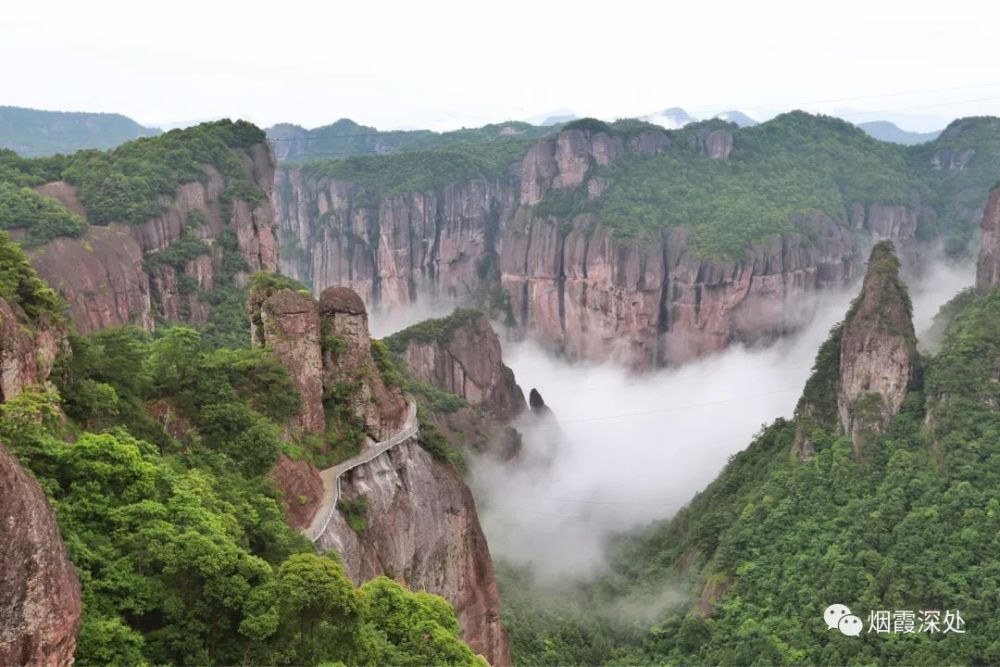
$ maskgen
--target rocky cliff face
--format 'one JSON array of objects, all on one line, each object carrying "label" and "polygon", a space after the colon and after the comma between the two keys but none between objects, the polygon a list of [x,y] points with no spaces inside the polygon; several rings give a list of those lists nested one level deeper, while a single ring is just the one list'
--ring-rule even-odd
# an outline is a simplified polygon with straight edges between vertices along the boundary
[{"label": "rocky cliff face", "polygon": [[20,307],[0,298],[0,402],[10,399],[20,394],[27,385],[44,383],[47,379],[60,349],[65,344],[65,331],[63,326],[51,322],[44,316],[28,323]]},{"label": "rocky cliff face", "polygon": [[364,424],[366,432],[376,440],[386,439],[403,424],[407,415],[407,404],[400,389],[387,385],[373,359],[367,314],[360,295],[346,287],[334,287],[323,290],[318,303],[325,334],[330,342],[324,352],[324,386],[328,388],[340,386],[356,386],[355,390],[349,393],[348,408],[355,419]]},{"label": "rocky cliff face", "polygon": [[248,300],[248,313],[251,323],[251,337],[254,345],[269,346],[272,352],[288,370],[290,376],[300,395],[301,406],[298,414],[289,425],[290,432],[303,430],[320,436],[326,432],[326,421],[323,403],[323,374],[321,344],[321,327],[315,301],[310,297],[288,289],[282,289],[272,293],[252,291]]},{"label": "rocky cliff face", "polygon": [[[209,164],[203,167],[204,179],[179,186],[173,196],[162,198],[163,214],[138,225],[91,226],[81,238],[59,238],[31,252],[31,261],[42,278],[61,293],[69,305],[69,313],[80,332],[88,333],[110,325],[136,324],[151,330],[157,318],[203,323],[208,315],[209,306],[199,298],[199,292],[209,292],[223,270],[227,251],[239,256],[248,271],[277,269],[277,245],[274,233],[274,212],[269,200],[274,176],[273,159],[266,145],[260,144],[238,153],[244,172],[269,197],[255,206],[239,198],[226,202],[227,179]],[[177,266],[156,262],[156,254],[181,240],[185,229],[209,246],[207,252]],[[38,192],[58,199],[75,211],[86,214],[72,186],[62,182],[40,187]],[[246,279],[244,271],[236,276],[237,283]]]},{"label": "rocky cliff face", "polygon": [[[723,349],[734,342],[763,344],[798,327],[811,316],[809,297],[814,291],[847,285],[859,276],[864,248],[857,246],[852,228],[865,231],[874,239],[907,242],[914,238],[919,217],[928,213],[916,202],[907,205],[853,204],[845,225],[820,214],[795,220],[795,232],[757,242],[733,261],[707,261],[692,251],[687,230],[676,228],[644,241],[620,238],[590,214],[568,219],[537,216],[532,207],[553,191],[584,188],[587,198],[600,197],[608,183],[596,171],[631,153],[657,154],[671,145],[668,134],[650,129],[628,139],[601,132],[574,128],[535,145],[505,178],[477,178],[430,190],[380,197],[363,186],[291,168],[279,170],[274,195],[282,244],[281,270],[303,281],[316,292],[335,283],[351,286],[372,308],[391,307],[431,296],[449,296],[464,302],[497,282],[507,295],[516,329],[555,345],[571,358],[601,361],[616,358],[637,369],[678,362]],[[733,133],[722,129],[693,134],[694,148],[711,157],[726,160],[733,149]]]},{"label": "rocky cliff face", "polygon": [[406,418],[407,407],[401,391],[386,385],[373,359],[366,312],[359,296],[348,288],[329,288],[323,292],[318,302],[311,297],[288,288],[276,289],[254,288],[248,297],[247,311],[251,324],[251,339],[254,344],[268,347],[287,369],[300,394],[301,408],[289,427],[289,435],[302,431],[321,436],[327,432],[326,402],[328,398],[344,403],[351,416],[373,440],[381,440],[396,431]]},{"label": "rocky cliff face", "polygon": [[1000,185],[993,189],[986,205],[981,224],[982,234],[980,251],[977,263],[976,288],[981,292],[985,292],[1000,284]]},{"label": "rocky cliff face", "polygon": [[912,309],[907,291],[899,276],[899,264],[890,243],[881,242],[873,248],[860,295],[852,305],[844,324],[840,355],[840,371],[837,404],[841,427],[852,439],[856,456],[862,458],[865,435],[883,431],[901,406],[915,373],[917,363],[916,340],[912,322]]},{"label": "rocky cliff face", "polygon": [[75,649],[77,629],[81,612],[81,589],[75,570],[69,560],[51,508],[41,487],[0,444],[0,564],[0,641],[0,665],[71,665]]},{"label": "rocky cliff face", "polygon": [[796,434],[793,450],[800,460],[808,460],[813,453],[812,431],[819,427],[830,433],[844,433],[851,437],[855,455],[863,461],[865,439],[886,429],[918,375],[918,357],[910,302],[906,287],[899,277],[899,264],[891,242],[880,242],[873,247],[860,294],[853,302],[843,323],[837,325],[819,350],[814,367],[795,412]]},{"label": "rocky cliff face", "polygon": [[406,342],[402,357],[412,375],[444,391],[463,397],[472,406],[481,408],[496,420],[506,423],[513,419],[526,408],[523,391],[517,384],[512,370],[503,363],[500,341],[487,318],[481,314],[472,314],[450,331],[446,340],[433,340],[411,339]]},{"label": "rocky cliff face", "polygon": [[479,522],[471,492],[452,466],[435,460],[414,441],[393,449],[372,461],[351,471],[342,480],[342,497],[348,501],[364,497],[367,501],[364,530],[357,532],[350,527],[342,513],[337,512],[318,544],[323,548],[336,550],[341,556],[350,577],[356,584],[383,573],[402,581],[412,589],[429,591],[443,596],[455,607],[462,627],[464,640],[493,665],[510,665],[511,659],[507,637],[500,620],[499,598],[488,547]]},{"label": "rocky cliff face", "polygon": [[[499,600],[491,561],[470,491],[451,463],[435,460],[413,439],[348,472],[341,480],[341,498],[350,501],[365,497],[364,529],[355,533],[342,512],[336,512],[317,544],[324,550],[335,549],[341,556],[351,578],[358,584],[382,573],[399,578],[412,588],[442,595],[456,608],[466,641],[493,664],[510,664],[509,646],[499,618]],[[341,286],[324,290],[318,301],[288,289],[253,288],[247,301],[254,343],[267,346],[288,369],[304,400],[289,437],[304,429],[319,434],[337,426],[337,420],[345,417],[362,427],[372,440],[382,440],[397,431],[407,419],[407,404],[401,391],[386,384],[373,358],[366,310],[359,295]],[[301,529],[310,525],[323,499],[323,480],[311,465],[282,458],[269,475],[283,491],[289,522]],[[508,409],[507,398],[495,389],[483,397],[495,400],[499,409]],[[320,417],[325,419],[323,430],[318,428]]]}]

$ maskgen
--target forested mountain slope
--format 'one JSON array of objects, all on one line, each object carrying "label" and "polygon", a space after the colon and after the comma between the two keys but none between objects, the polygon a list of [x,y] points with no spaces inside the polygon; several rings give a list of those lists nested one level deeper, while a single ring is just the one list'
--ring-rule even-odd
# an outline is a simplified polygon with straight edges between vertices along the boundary
[{"label": "forested mountain slope", "polygon": [[974,230],[1000,164],[1000,119],[972,118],[956,121],[936,140],[912,147],[880,142],[842,120],[793,112],[746,129],[715,119],[671,132],[639,121],[602,122],[587,118],[566,124],[556,135],[537,141],[504,141],[286,165],[278,168],[274,193],[283,271],[317,290],[333,284],[350,284],[372,307],[391,307],[437,296],[487,306],[519,332],[538,335],[572,358],[599,360],[615,358],[640,368],[680,362],[740,342],[763,343],[793,331],[810,317],[814,292],[848,285],[861,276],[864,258],[875,240],[894,240],[906,267],[917,271],[937,252],[967,258],[974,243]]},{"label": "forested mountain slope", "polygon": [[[59,561],[60,545],[53,543],[34,561],[43,571],[27,571],[4,596],[33,605],[19,616],[3,614],[15,627],[3,627],[1,651],[18,650],[12,661],[64,661],[71,653],[78,618],[75,657],[80,664],[316,664],[340,661],[349,664],[484,664],[461,640],[456,613],[444,599],[427,593],[415,593],[382,576],[355,587],[335,555],[321,556],[287,522],[280,492],[267,476],[283,451],[297,456],[302,445],[282,435],[303,400],[284,367],[261,348],[220,349],[191,328],[173,327],[154,336],[136,327],[111,327],[85,337],[75,333],[55,292],[42,283],[16,244],[0,232],[4,383],[0,415],[0,439],[32,473],[51,502],[66,549],[82,583],[82,618],[74,600],[75,579]],[[30,541],[47,528],[32,516],[21,516],[25,526],[5,548],[32,555],[38,547]],[[17,587],[49,585],[51,600],[65,600],[62,609],[46,610],[31,592]]]},{"label": "forested mountain slope", "polygon": [[39,157],[59,153],[68,154],[84,149],[110,149],[133,139],[160,134],[160,129],[145,127],[122,114],[49,111],[9,106],[0,106],[0,148],[9,149],[27,157]]},{"label": "forested mountain slope", "polygon": [[[612,573],[580,595],[577,606],[598,609],[626,599],[639,606],[673,590],[673,602],[652,621],[611,622],[599,612],[556,612],[528,596],[516,572],[501,578],[515,658],[522,664],[609,662],[621,664],[851,664],[991,664],[1000,660],[997,548],[1000,484],[997,370],[1000,359],[1000,291],[994,281],[960,294],[942,312],[943,339],[935,353],[918,357],[913,349],[908,301],[889,248],[876,246],[861,295],[821,349],[793,421],[781,419],[762,430],[747,449],[734,456],[718,478],[672,519],[620,540],[614,550]],[[823,612],[832,604],[845,604],[865,624],[861,636],[849,636],[827,625]],[[871,613],[889,612],[889,631],[870,623]],[[898,613],[909,611],[916,622],[895,626]],[[938,616],[936,629],[927,621]]]}]

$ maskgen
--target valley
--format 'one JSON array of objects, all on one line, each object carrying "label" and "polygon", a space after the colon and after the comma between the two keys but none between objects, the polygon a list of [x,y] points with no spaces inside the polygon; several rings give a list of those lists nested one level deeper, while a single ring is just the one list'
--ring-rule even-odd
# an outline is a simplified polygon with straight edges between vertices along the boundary
[{"label": "valley", "polygon": [[[11,498],[37,481],[33,504],[12,506],[33,528],[10,536],[24,553],[40,553],[59,536],[56,557],[39,565],[67,601],[64,615],[17,603],[18,635],[0,635],[0,649],[35,661],[132,663],[565,664],[686,662],[989,661],[996,648],[986,641],[858,644],[813,630],[792,606],[771,606],[775,591],[807,610],[825,600],[961,603],[971,621],[988,628],[990,609],[973,594],[994,585],[988,570],[911,590],[890,572],[913,544],[946,563],[945,545],[988,551],[991,537],[975,526],[988,512],[991,478],[992,375],[994,312],[1000,119],[960,119],[930,142],[905,147],[877,141],[841,120],[794,111],[754,126],[711,120],[668,131],[643,121],[574,120],[551,129],[505,123],[455,135],[404,131],[356,150],[386,153],[330,159],[298,131],[272,138],[247,121],[216,121],[96,151],[32,159],[0,151],[1,455],[13,454],[2,489]],[[933,493],[949,498],[949,521],[931,512]],[[934,543],[917,516],[953,537]],[[823,492],[838,498],[837,512],[821,512]],[[818,577],[803,554],[829,565]]]}]

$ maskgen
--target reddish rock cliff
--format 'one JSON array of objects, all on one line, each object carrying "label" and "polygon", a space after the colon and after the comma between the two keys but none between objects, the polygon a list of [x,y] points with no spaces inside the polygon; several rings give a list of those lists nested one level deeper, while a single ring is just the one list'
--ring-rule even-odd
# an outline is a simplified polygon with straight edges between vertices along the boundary
[{"label": "reddish rock cliff", "polygon": [[282,454],[268,476],[282,491],[282,501],[289,524],[297,530],[304,530],[310,526],[323,498],[323,483],[316,469],[306,461],[295,461]]},{"label": "reddish rock cliff", "polygon": [[977,267],[976,286],[979,291],[985,292],[1000,284],[1000,185],[993,189],[986,205],[981,224],[982,234],[980,252],[978,256]]},{"label": "reddish rock cliff", "polygon": [[[537,217],[531,207],[551,191],[586,186],[587,196],[600,197],[608,182],[594,173],[597,166],[613,164],[628,152],[658,153],[671,144],[668,134],[650,129],[627,140],[576,128],[533,146],[508,176],[494,180],[474,179],[430,190],[387,196],[370,205],[371,193],[359,185],[288,168],[278,171],[275,200],[282,243],[282,271],[305,282],[315,292],[334,284],[350,285],[372,308],[391,307],[431,296],[448,296],[464,303],[498,281],[509,298],[517,330],[557,346],[570,357],[598,361],[615,358],[637,368],[676,363],[725,348],[734,342],[764,343],[795,329],[811,317],[812,292],[848,284],[858,277],[865,247],[857,245],[852,228],[865,231],[873,240],[912,241],[920,215],[931,215],[916,201],[907,205],[853,204],[840,222],[820,214],[794,220],[795,232],[761,240],[734,261],[708,261],[691,250],[688,230],[676,228],[646,240],[622,239],[587,214],[571,220]],[[693,135],[694,147],[712,158],[726,159],[733,148],[733,134],[723,128]]]},{"label": "reddish rock cliff", "polygon": [[[403,579],[410,587],[444,596],[456,607],[466,642],[496,665],[510,664],[509,646],[499,619],[500,606],[492,564],[470,491],[451,463],[432,459],[413,439],[352,470],[342,478],[342,498],[349,500],[364,494],[368,504],[364,530],[356,534],[340,512],[336,512],[317,544],[323,549],[336,549],[352,579],[358,584],[383,573]],[[371,440],[381,440],[395,433],[406,421],[408,406],[401,391],[385,383],[373,357],[365,307],[359,295],[346,287],[324,289],[318,302],[288,289],[252,289],[247,304],[255,344],[267,345],[287,369],[302,393],[304,405],[296,423],[308,423],[306,416],[324,408],[324,393],[330,408],[345,400],[349,418],[361,423]],[[322,479],[311,465],[282,458],[269,475],[281,489],[290,523],[301,529],[310,525],[323,498]],[[329,425],[343,417],[343,412],[327,414]],[[507,406],[498,396],[498,406]]]},{"label": "reddish rock cliff", "polygon": [[251,336],[254,344],[269,347],[272,353],[287,369],[301,399],[300,409],[289,425],[290,434],[300,430],[319,435],[326,433],[326,422],[323,403],[323,372],[321,346],[321,328],[315,301],[310,297],[286,288],[270,294],[252,292],[248,301],[248,312],[251,323]]},{"label": "reddish rock cliff", "polygon": [[345,287],[334,287],[323,290],[319,302],[319,310],[325,334],[331,342],[324,351],[323,383],[326,388],[348,385],[357,387],[348,397],[349,409],[356,419],[362,423],[367,433],[375,440],[386,439],[403,424],[407,415],[407,404],[400,389],[387,386],[372,356],[371,343],[366,310],[363,302],[357,293]]},{"label": "reddish rock cliff", "polygon": [[335,549],[341,556],[348,574],[356,584],[382,574],[401,580],[411,589],[428,591],[443,596],[455,607],[463,632],[463,638],[474,651],[485,656],[492,665],[510,665],[511,659],[507,637],[500,620],[499,597],[487,543],[482,531],[471,492],[452,466],[435,460],[414,441],[393,449],[367,464],[353,470],[342,481],[342,496],[348,500],[363,497],[367,500],[364,530],[356,533],[338,511],[318,543],[323,549]]},{"label": "reddish rock cliff", "polygon": [[26,386],[44,383],[48,377],[60,348],[65,342],[65,332],[63,326],[51,323],[44,315],[29,323],[20,307],[0,298],[0,402],[11,399],[21,393]]},{"label": "reddish rock cliff", "polygon": [[856,456],[862,458],[865,436],[884,430],[901,406],[914,375],[917,363],[916,342],[912,321],[912,310],[906,288],[899,277],[899,264],[890,242],[881,242],[873,248],[861,292],[853,304],[844,323],[840,352],[837,406],[842,430],[851,436]]},{"label": "reddish rock cliff", "polygon": [[69,560],[51,508],[41,487],[0,444],[0,579],[0,665],[62,666],[72,664],[81,609],[81,589],[75,570]]},{"label": "reddish rock cliff", "polygon": [[[480,314],[462,318],[462,323],[453,328],[445,341],[414,339],[408,340],[402,353],[403,359],[412,375],[442,390],[465,398],[470,405],[481,408],[499,422],[509,422],[526,408],[523,391],[517,384],[512,370],[503,363],[500,341],[485,315]],[[400,335],[406,337],[405,329]]]},{"label": "reddish rock cliff", "polygon": [[[210,165],[203,166],[203,180],[180,185],[172,197],[163,198],[163,213],[138,225],[91,226],[81,238],[59,238],[31,252],[31,261],[42,278],[61,293],[68,303],[70,316],[83,334],[112,325],[135,324],[151,330],[157,316],[170,320],[204,322],[208,315],[208,305],[178,286],[182,276],[202,290],[211,291],[214,277],[223,271],[222,233],[229,230],[235,237],[236,250],[250,272],[276,269],[278,258],[274,227],[274,211],[269,201],[274,177],[274,161],[266,145],[260,143],[247,150],[235,150],[245,173],[267,195],[263,202],[253,206],[238,198],[226,204],[227,179]],[[186,227],[209,247],[208,253],[187,263],[180,272],[170,265],[152,263],[148,260],[180,239]],[[75,211],[86,214],[72,186],[60,181],[37,188],[40,193],[58,199]],[[245,274],[237,276],[237,282],[245,281]]]}]

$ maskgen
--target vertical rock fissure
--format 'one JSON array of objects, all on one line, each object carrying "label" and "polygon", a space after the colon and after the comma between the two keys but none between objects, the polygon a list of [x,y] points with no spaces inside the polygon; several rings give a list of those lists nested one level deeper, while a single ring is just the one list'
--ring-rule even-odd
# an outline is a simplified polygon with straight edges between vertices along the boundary
[{"label": "vertical rock fissure", "polygon": [[534,221],[530,220],[527,226],[527,240],[525,246],[525,252],[523,266],[524,281],[522,287],[521,320],[521,325],[522,329],[527,329],[529,325],[529,305],[530,293],[529,284],[530,278],[529,269]]},{"label": "vertical rock fissure", "polygon": [[654,361],[657,366],[661,366],[664,362],[661,341],[662,335],[670,332],[670,293],[671,287],[669,257],[669,243],[665,235],[661,243],[662,264],[661,287],[658,306],[657,321],[657,339],[654,344]]},{"label": "vertical rock fissure", "polygon": [[566,329],[565,294],[566,284],[565,261],[565,247],[568,234],[561,229],[559,231],[559,241],[557,245],[556,269],[557,281],[558,311],[560,322],[560,331],[565,337]]}]

